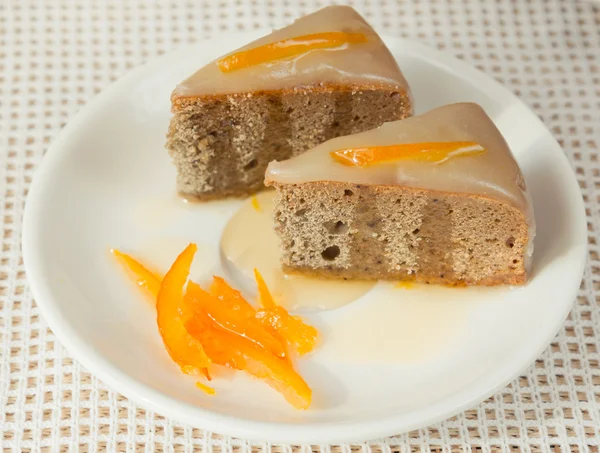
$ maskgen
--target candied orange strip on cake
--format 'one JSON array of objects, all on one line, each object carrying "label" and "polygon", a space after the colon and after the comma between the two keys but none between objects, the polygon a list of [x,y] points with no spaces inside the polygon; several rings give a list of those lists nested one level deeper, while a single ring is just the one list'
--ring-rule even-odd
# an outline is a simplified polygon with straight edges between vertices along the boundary
[{"label": "candied orange strip on cake", "polygon": [[366,43],[368,38],[362,33],[334,32],[325,32],[300,36],[283,40],[268,44],[255,48],[234,53],[218,60],[217,64],[222,72],[229,72],[264,63],[295,56],[301,54],[314,50],[340,47],[347,44]]},{"label": "candied orange strip on cake", "polygon": [[136,284],[141,287],[146,289],[155,300],[160,289],[161,282],[161,278],[149,270],[139,262],[127,254],[123,253],[115,249],[110,250],[136,277]]},{"label": "candied orange strip on cake", "polygon": [[192,261],[197,248],[195,244],[190,244],[177,258],[163,279],[157,298],[157,321],[160,333],[166,348],[170,356],[180,367],[185,374],[195,374],[202,373],[204,368],[208,367],[210,360],[206,354],[201,343],[186,331],[185,322],[194,315],[187,310],[184,301],[184,288],[188,278]]},{"label": "candied orange strip on cake", "polygon": [[468,141],[460,141],[458,142],[436,142],[414,143],[391,145],[341,149],[330,153],[334,160],[347,166],[366,167],[377,164],[391,162],[401,160],[408,160],[425,161],[435,163],[442,163],[453,157],[468,156],[476,155],[484,153],[485,149],[476,142]]},{"label": "candied orange strip on cake", "polygon": [[300,355],[303,355],[313,350],[316,344],[318,334],[315,328],[307,324],[299,317],[290,315],[284,308],[276,304],[262,276],[259,271],[255,269],[255,276],[258,286],[259,292],[259,296],[263,309],[258,311],[256,316],[263,326],[267,327],[273,332],[286,341],[288,345]]}]

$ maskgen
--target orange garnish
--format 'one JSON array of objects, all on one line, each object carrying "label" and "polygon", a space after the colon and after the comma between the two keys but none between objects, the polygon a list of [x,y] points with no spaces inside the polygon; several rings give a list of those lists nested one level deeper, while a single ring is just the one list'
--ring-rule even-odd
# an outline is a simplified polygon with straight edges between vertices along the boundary
[{"label": "orange garnish", "polygon": [[334,48],[349,44],[363,43],[367,42],[367,37],[363,34],[359,33],[337,32],[326,32],[312,34],[286,39],[251,49],[238,52],[222,58],[216,63],[222,72],[228,72],[276,60],[287,58],[308,52],[313,50]]},{"label": "orange garnish", "polygon": [[232,310],[234,310],[242,314],[246,317],[250,317],[254,315],[255,311],[254,307],[245,300],[240,291],[234,289],[221,277],[217,276],[213,276],[213,282],[210,288],[210,293],[228,307]]},{"label": "orange garnish", "polygon": [[195,244],[190,244],[177,258],[163,280],[157,298],[157,321],[160,333],[166,348],[170,356],[180,367],[185,374],[198,374],[211,363],[204,351],[202,344],[188,333],[184,324],[194,315],[186,309],[184,302],[184,287],[187,281],[192,261],[197,248]]},{"label": "orange garnish", "polygon": [[146,289],[155,298],[156,298],[160,289],[161,279],[129,255],[123,253],[116,249],[112,249],[111,252],[124,263],[127,267],[136,277],[136,284],[141,287]]},{"label": "orange garnish", "polygon": [[290,347],[300,355],[306,354],[312,351],[316,345],[318,334],[315,328],[307,324],[299,317],[290,315],[283,307],[278,306],[272,309],[259,310],[256,315],[257,319],[266,327],[275,332],[288,343]]},{"label": "orange garnish", "polygon": [[476,155],[485,152],[484,148],[476,142],[468,141],[461,142],[438,142],[416,143],[400,144],[396,145],[341,149],[330,153],[333,158],[340,163],[349,166],[365,167],[381,163],[400,160],[413,160],[426,161],[434,163],[441,163],[453,157],[472,155]]},{"label": "orange garnish", "polygon": [[215,389],[199,381],[195,383],[196,387],[203,391],[204,392],[209,395],[215,395],[216,393]]},{"label": "orange garnish", "polygon": [[[208,369],[209,364],[226,366],[238,370],[242,370],[264,381],[281,393],[290,404],[299,409],[306,409],[310,405],[312,390],[295,370],[286,351],[287,344],[301,355],[314,349],[317,333],[313,327],[307,325],[298,317],[290,316],[284,308],[276,305],[261,275],[255,270],[262,303],[265,308],[257,312],[244,298],[241,293],[230,286],[224,279],[215,276],[209,292],[205,291],[197,284],[188,280],[191,264],[197,248],[191,243],[177,258],[161,282],[160,277],[152,273],[132,257],[115,250],[114,254],[126,264],[136,277],[136,283],[152,294],[156,294],[157,321],[164,344],[170,356],[186,374],[203,374],[210,382],[211,378]],[[215,389],[201,382],[197,382],[196,386],[208,394],[215,395]]]},{"label": "orange garnish", "polygon": [[186,297],[190,297],[194,299],[194,303],[201,307],[214,322],[223,328],[245,337],[255,342],[276,356],[281,357],[285,357],[285,350],[283,346],[274,336],[269,333],[255,317],[255,310],[248,304],[251,310],[239,310],[240,304],[230,299],[219,299],[205,291],[198,285],[193,282],[189,282],[187,288]]},{"label": "orange garnish", "polygon": [[256,267],[254,270],[255,280],[256,280],[259,294],[259,299],[263,308],[267,309],[271,309],[277,307],[272,296],[262,276]]},{"label": "orange garnish", "polygon": [[272,332],[277,334],[281,338],[301,356],[313,350],[316,344],[318,334],[315,328],[307,324],[299,317],[290,315],[283,307],[277,306],[259,270],[254,270],[259,292],[259,296],[263,309],[257,312],[256,317],[262,324]]},{"label": "orange garnish", "polygon": [[300,375],[295,371],[290,363],[275,356],[255,343],[248,339],[225,330],[215,325],[211,325],[208,317],[200,308],[196,307],[196,316],[186,324],[187,330],[204,345],[207,354],[215,364],[226,366],[234,369],[243,370],[251,375],[264,381],[283,395],[288,402],[298,409],[307,409],[311,402],[312,392],[310,388]]},{"label": "orange garnish", "polygon": [[[132,257],[117,250],[113,249],[111,252],[125,263],[137,278],[136,281],[137,285],[146,289],[154,298],[155,303],[161,286],[162,278],[153,273]],[[198,369],[197,367],[184,364],[181,369],[187,374],[195,374]],[[211,377],[207,368],[200,368],[199,371],[210,381]]]},{"label": "orange garnish", "polygon": [[253,197],[252,195],[251,202],[252,206],[256,212],[261,212],[261,209],[262,211],[260,204],[255,194]]}]

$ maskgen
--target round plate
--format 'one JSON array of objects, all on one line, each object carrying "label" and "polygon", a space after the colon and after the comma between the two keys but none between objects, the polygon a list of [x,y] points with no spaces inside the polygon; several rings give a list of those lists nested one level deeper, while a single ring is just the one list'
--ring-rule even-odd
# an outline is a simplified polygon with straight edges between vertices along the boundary
[{"label": "round plate", "polygon": [[[473,101],[483,106],[508,141],[523,171],[533,199],[538,228],[532,281],[524,288],[477,289],[460,293],[436,289],[397,290],[400,308],[395,315],[376,312],[378,297],[389,293],[391,285],[379,284],[369,294],[344,308],[309,316],[323,333],[322,347],[312,356],[300,361],[300,370],[314,390],[314,407],[307,411],[296,411],[266,385],[241,374],[214,380],[218,395],[209,397],[195,388],[193,378],[182,375],[166,354],[156,327],[154,309],[142,298],[107,251],[113,246],[153,261],[164,270],[189,240],[199,244],[194,277],[220,269],[218,243],[223,226],[242,202],[231,201],[184,205],[174,194],[174,170],[163,144],[170,116],[170,92],[177,83],[210,60],[261,35],[256,33],[225,36],[178,50],[129,73],[86,106],[61,133],[47,153],[30,188],[24,219],[23,248],[26,268],[35,300],[56,336],[84,366],[118,392],[159,413],[205,429],[244,438],[287,443],[332,443],[371,439],[422,427],[471,407],[505,386],[537,358],[561,327],[576,296],[584,266],[587,234],[584,208],[577,182],[563,151],[538,118],[510,92],[480,72],[454,58],[414,42],[393,38],[385,39],[413,89],[417,113],[452,102]],[[355,320],[361,352],[334,350],[335,324]],[[397,316],[397,333],[374,343],[371,335],[379,330],[378,321]],[[419,299],[429,308],[420,310]]]}]

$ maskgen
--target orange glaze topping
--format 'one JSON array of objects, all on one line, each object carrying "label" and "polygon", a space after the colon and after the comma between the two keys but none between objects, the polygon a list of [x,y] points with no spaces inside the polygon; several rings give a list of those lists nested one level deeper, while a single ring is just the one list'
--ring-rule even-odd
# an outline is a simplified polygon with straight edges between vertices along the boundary
[{"label": "orange glaze topping", "polygon": [[361,33],[331,32],[326,32],[300,36],[279,41],[251,49],[238,52],[222,58],[216,63],[222,72],[230,72],[248,67],[295,56],[314,50],[334,48],[349,44],[367,43],[367,37]]},{"label": "orange glaze topping", "polygon": [[412,143],[392,145],[342,149],[331,152],[330,155],[338,162],[347,166],[366,167],[378,164],[402,160],[409,160],[426,161],[434,163],[441,163],[453,157],[482,154],[485,150],[482,146],[475,142],[468,141],[460,142],[440,142]]}]

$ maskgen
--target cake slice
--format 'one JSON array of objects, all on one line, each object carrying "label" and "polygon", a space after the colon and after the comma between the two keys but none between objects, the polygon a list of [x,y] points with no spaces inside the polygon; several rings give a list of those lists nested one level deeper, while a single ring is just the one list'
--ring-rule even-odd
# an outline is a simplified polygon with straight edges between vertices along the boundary
[{"label": "cake slice", "polygon": [[533,212],[523,176],[507,144],[492,121],[480,106],[469,102],[444,106],[405,120],[387,123],[377,129],[328,141],[299,156],[283,162],[271,162],[266,173],[266,184],[276,188],[275,207],[275,228],[281,240],[283,270],[334,278],[403,280],[454,285],[476,285],[525,284],[528,275],[535,231]]},{"label": "cake slice", "polygon": [[380,38],[358,13],[349,6],[330,6],[299,19],[291,25],[257,40],[207,65],[176,87],[172,95],[172,116],[166,145],[177,169],[177,189],[184,196],[206,199],[246,195],[262,188],[266,165],[272,160],[284,160],[297,155],[329,139],[375,128],[385,122],[405,118],[412,114],[412,104],[408,86],[395,60]]}]

